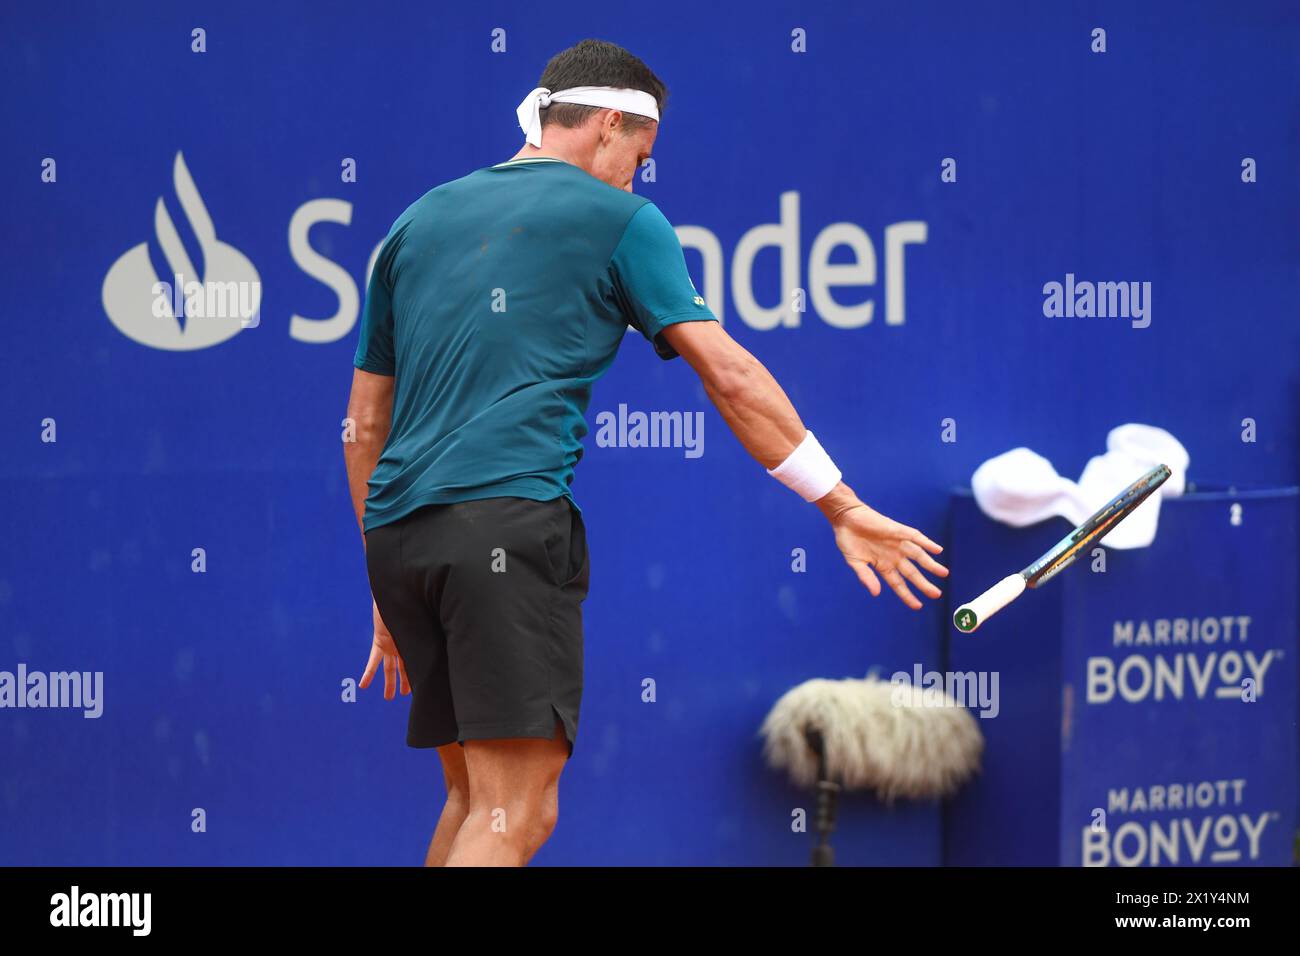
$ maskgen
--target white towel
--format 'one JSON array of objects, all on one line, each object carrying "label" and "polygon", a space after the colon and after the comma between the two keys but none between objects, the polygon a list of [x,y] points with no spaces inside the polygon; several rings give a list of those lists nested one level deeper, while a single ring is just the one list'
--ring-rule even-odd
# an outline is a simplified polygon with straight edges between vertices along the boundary
[{"label": "white towel", "polygon": [[971,478],[976,502],[989,517],[1016,527],[1028,526],[1059,514],[1075,525],[1081,524],[1139,477],[1158,464],[1168,464],[1172,475],[1141,505],[1102,539],[1101,543],[1120,550],[1150,546],[1157,529],[1161,497],[1182,495],[1185,489],[1189,455],[1184,446],[1167,431],[1153,426],[1131,423],[1113,428],[1107,438],[1107,452],[1089,460],[1077,483],[1061,476],[1047,459],[1022,446],[983,462]]}]

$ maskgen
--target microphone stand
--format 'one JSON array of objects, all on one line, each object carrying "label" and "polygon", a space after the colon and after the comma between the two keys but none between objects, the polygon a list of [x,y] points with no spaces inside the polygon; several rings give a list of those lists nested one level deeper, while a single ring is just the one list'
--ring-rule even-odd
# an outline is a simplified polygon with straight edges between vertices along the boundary
[{"label": "microphone stand", "polygon": [[814,827],[817,839],[812,851],[810,865],[816,867],[834,867],[834,852],[828,841],[835,826],[838,798],[842,786],[827,777],[824,740],[819,729],[810,726],[805,728],[804,735],[809,746],[818,758],[817,798],[814,819]]}]

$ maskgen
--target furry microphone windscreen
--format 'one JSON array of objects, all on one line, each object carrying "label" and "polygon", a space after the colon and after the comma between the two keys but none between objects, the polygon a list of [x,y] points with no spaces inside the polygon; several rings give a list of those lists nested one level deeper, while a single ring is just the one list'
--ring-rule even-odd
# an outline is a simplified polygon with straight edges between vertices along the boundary
[{"label": "furry microphone windscreen", "polygon": [[785,693],[768,714],[759,732],[765,739],[764,756],[771,768],[786,770],[794,784],[811,789],[818,780],[818,758],[806,738],[806,729],[815,727],[823,737],[827,777],[850,789],[869,789],[888,804],[896,798],[924,799],[948,796],[978,770],[984,742],[974,716],[941,690],[883,681],[869,675],[866,679],[811,679]]}]

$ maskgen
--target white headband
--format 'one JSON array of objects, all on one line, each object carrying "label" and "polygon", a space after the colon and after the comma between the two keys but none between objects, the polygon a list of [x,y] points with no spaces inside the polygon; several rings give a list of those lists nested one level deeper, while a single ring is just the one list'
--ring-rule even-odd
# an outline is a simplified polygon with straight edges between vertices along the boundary
[{"label": "white headband", "polygon": [[519,124],[526,134],[526,141],[536,147],[541,147],[541,128],[540,110],[554,103],[568,103],[600,107],[649,117],[657,121],[659,117],[656,99],[648,93],[638,90],[608,87],[589,87],[571,88],[555,92],[539,87],[531,91],[520,104],[516,111]]}]

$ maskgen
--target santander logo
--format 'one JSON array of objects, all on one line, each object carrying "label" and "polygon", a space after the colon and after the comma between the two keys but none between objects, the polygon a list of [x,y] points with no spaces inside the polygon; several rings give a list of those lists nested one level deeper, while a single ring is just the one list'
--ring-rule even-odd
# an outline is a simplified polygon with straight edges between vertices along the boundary
[{"label": "santander logo", "polygon": [[175,157],[173,178],[177,198],[202,252],[205,272],[200,277],[161,198],[156,201],[154,220],[155,235],[173,275],[158,277],[144,241],[120,256],[108,271],[102,287],[102,302],[109,319],[125,336],[145,346],[168,351],[187,351],[209,347],[230,339],[245,327],[258,325],[261,293],[259,276],[251,261],[234,247],[219,241],[211,218],[180,152]]},{"label": "santander logo", "polygon": [[[832,223],[816,234],[804,273],[799,191],[789,190],[780,194],[778,223],[759,223],[742,234],[731,258],[729,284],[723,245],[716,234],[703,226],[676,226],[682,247],[701,254],[704,294],[696,294],[695,305],[709,308],[724,322],[725,290],[730,285],[732,305],[743,324],[756,331],[802,326],[807,309],[835,328],[857,329],[870,324],[883,304],[884,326],[905,325],[906,247],[928,242],[928,224],[918,219],[891,223],[883,230],[883,283],[877,283],[877,244],[865,230],[853,222]],[[213,222],[180,152],[174,162],[174,188],[181,207],[202,252],[204,274],[200,277],[161,198],[155,204],[154,231],[171,275],[157,276],[147,241],[134,246],[115,261],[102,283],[102,304],[113,325],[133,342],[160,350],[191,351],[219,344],[260,322],[261,285],[257,269],[239,250],[218,240]],[[353,203],[345,199],[321,197],[301,203],[287,225],[289,257],[302,273],[332,291],[338,303],[332,315],[316,317],[290,313],[288,338],[306,344],[327,344],[343,340],[353,329],[360,315],[361,293],[367,286],[385,238],[374,245],[363,270],[346,267],[311,245],[310,232],[316,225],[351,226]],[[775,246],[780,256],[781,299],[771,306],[758,303],[752,286],[758,252]],[[841,305],[829,290],[846,287],[880,288],[857,305]],[[829,262],[833,249],[847,244],[857,257],[854,264]]]}]

